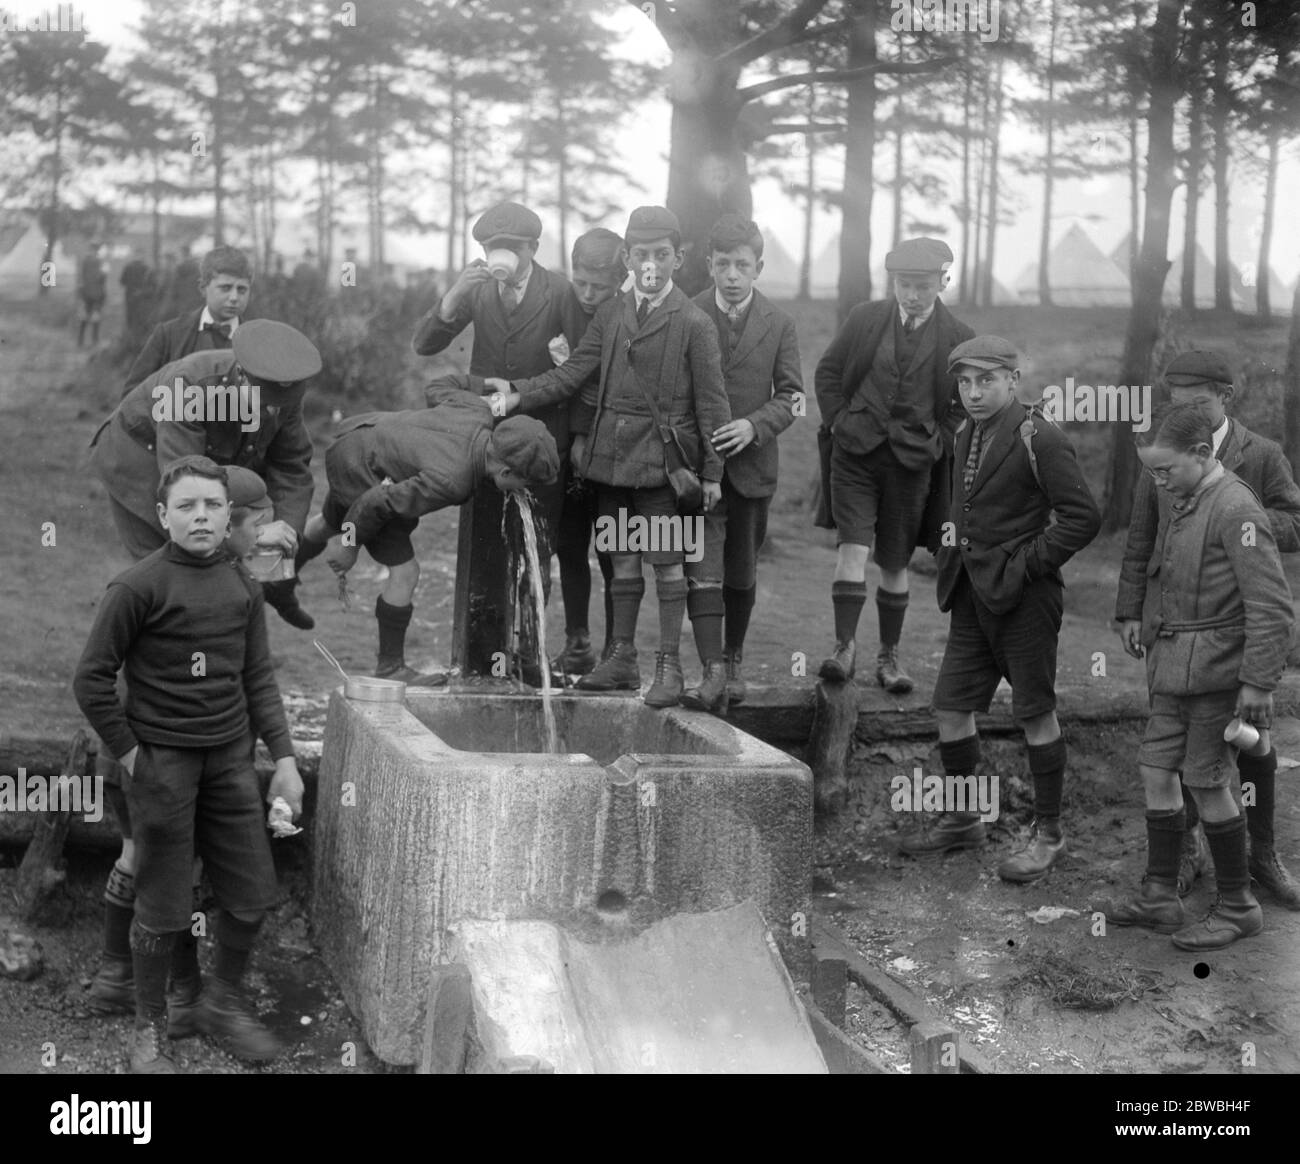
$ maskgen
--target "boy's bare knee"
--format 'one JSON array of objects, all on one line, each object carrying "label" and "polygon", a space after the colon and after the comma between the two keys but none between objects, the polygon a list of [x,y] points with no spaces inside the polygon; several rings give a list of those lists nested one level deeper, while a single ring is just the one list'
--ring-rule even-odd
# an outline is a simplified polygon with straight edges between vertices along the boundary
[{"label": "boy's bare knee", "polygon": [[654,569],[657,582],[672,582],[684,580],[685,576],[683,563],[658,563],[654,565]]},{"label": "boy's bare knee", "polygon": [[965,738],[975,733],[975,715],[970,712],[936,709],[935,715],[941,741],[948,742]]}]

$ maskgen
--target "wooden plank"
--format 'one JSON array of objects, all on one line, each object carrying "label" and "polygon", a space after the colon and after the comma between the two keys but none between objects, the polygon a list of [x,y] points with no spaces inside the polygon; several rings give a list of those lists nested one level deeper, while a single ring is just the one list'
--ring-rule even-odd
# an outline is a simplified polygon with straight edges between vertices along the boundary
[{"label": "wooden plank", "polygon": [[852,683],[832,683],[819,681],[816,690],[814,719],[809,736],[805,761],[813,772],[815,806],[822,811],[837,811],[844,806],[848,792],[847,762],[858,714],[858,688]]},{"label": "wooden plank", "polygon": [[960,1042],[957,1032],[949,1026],[935,1022],[921,1022],[912,1026],[909,1036],[911,1053],[911,1073],[915,1075],[928,1074],[960,1074],[959,1046]]},{"label": "wooden plank", "polygon": [[[837,927],[822,919],[814,919],[812,929],[813,956],[841,958],[846,962],[848,975],[901,1020],[911,1025],[941,1021],[923,1000],[866,961]],[[965,1045],[959,1045],[959,1060],[962,1072],[973,1074],[994,1074],[993,1067],[985,1058]]]},{"label": "wooden plank", "polygon": [[830,1074],[890,1074],[887,1068],[869,1052],[844,1033],[825,1016],[815,1004],[805,1000],[804,1009]]},{"label": "wooden plank", "polygon": [[416,1067],[416,1074],[464,1074],[467,1049],[467,1036],[472,1015],[471,973],[467,967],[459,963],[435,967],[431,970],[424,1033],[419,1061]]}]

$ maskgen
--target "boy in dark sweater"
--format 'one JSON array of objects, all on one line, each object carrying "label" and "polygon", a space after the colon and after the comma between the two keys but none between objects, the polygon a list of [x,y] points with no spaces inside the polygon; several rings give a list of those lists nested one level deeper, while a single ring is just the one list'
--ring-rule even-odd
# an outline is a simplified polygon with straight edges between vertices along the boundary
[{"label": "boy in dark sweater", "polygon": [[[136,992],[136,1020],[129,1059],[132,1073],[175,1073],[168,1042],[167,976],[177,936],[191,925],[191,874],[195,855],[201,856],[219,906],[214,974],[199,994],[173,1002],[170,1031],[175,1035],[200,1031],[221,1039],[232,1054],[255,1062],[279,1054],[278,1040],[258,1022],[240,992],[240,982],[265,911],[277,900],[277,886],[253,762],[254,735],[263,737],[276,764],[267,800],[283,797],[298,815],[303,789],[269,655],[261,591],[242,566],[222,550],[230,512],[225,469],[204,456],[186,456],[166,467],[159,483],[158,517],[171,540],[110,583],[73,680],[77,702],[110,753],[121,758],[135,842],[135,917],[129,930]],[[115,686],[118,669],[126,670],[127,694],[124,706]]]}]

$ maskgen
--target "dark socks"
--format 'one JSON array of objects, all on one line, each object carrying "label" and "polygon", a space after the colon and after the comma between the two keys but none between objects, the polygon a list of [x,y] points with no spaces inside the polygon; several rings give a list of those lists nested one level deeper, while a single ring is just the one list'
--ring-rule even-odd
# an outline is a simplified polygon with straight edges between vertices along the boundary
[{"label": "dark socks", "polygon": [[725,648],[727,653],[737,653],[742,651],[755,601],[756,586],[741,589],[723,585],[723,595],[725,618]]},{"label": "dark socks", "polygon": [[907,592],[895,593],[876,588],[876,601],[878,614],[880,643],[882,647],[897,646],[901,638],[901,633],[909,598]]},{"label": "dark socks", "polygon": [[239,919],[223,911],[217,919],[216,934],[216,953],[213,970],[214,977],[231,986],[237,986],[242,978],[262,921],[250,923]]},{"label": "dark socks", "polygon": [[613,597],[611,586],[613,579],[613,573],[612,560],[608,554],[598,553],[597,558],[604,582],[603,598],[605,642],[606,646],[613,637]]},{"label": "dark socks", "polygon": [[[973,775],[980,760],[979,735],[975,734],[955,741],[939,741],[941,761],[945,775],[955,777]],[[978,816],[974,813],[967,813],[972,817]]]},{"label": "dark socks", "polygon": [[854,582],[834,581],[831,588],[836,642],[843,642],[855,639],[858,624],[867,594],[867,586],[865,582]]},{"label": "dark socks", "polygon": [[130,939],[136,994],[137,1020],[151,1021],[166,1017],[166,987],[176,932],[157,934],[143,929],[137,921],[132,921]]},{"label": "dark socks", "polygon": [[133,875],[122,870],[115,864],[109,875],[104,895],[105,909],[103,941],[104,953],[109,957],[123,961],[131,960],[130,932],[134,913],[135,892]]},{"label": "dark socks", "polygon": [[645,591],[645,582],[643,577],[631,578],[615,578],[610,581],[609,588],[611,594],[613,638],[634,642],[639,611]]},{"label": "dark socks", "polygon": [[658,599],[660,628],[659,652],[670,654],[679,654],[681,628],[687,601],[688,585],[685,578],[665,582],[656,573],[656,590]]},{"label": "dark socks", "polygon": [[1183,833],[1186,827],[1186,811],[1181,807],[1176,810],[1146,810],[1148,849],[1147,878],[1171,886],[1177,883]]},{"label": "dark socks", "polygon": [[194,886],[193,894],[191,925],[185,930],[178,934],[172,957],[171,974],[173,982],[179,982],[198,979],[200,975],[198,952],[198,938],[195,932],[195,925],[198,919],[194,915],[201,913],[201,897],[199,886]]},{"label": "dark socks", "polygon": [[1034,781],[1035,815],[1041,819],[1055,819],[1060,817],[1066,759],[1066,746],[1062,737],[1043,745],[1027,745],[1029,767]]},{"label": "dark socks", "polygon": [[702,665],[722,661],[722,634],[724,607],[723,592],[721,586],[705,586],[689,589],[686,602],[691,621],[696,646]]},{"label": "dark socks", "polygon": [[413,615],[413,605],[399,607],[390,605],[380,596],[376,598],[375,615],[379,625],[379,639],[378,656],[381,661],[395,661],[399,664],[404,661],[404,643],[407,629]]},{"label": "dark socks", "polygon": [[1217,889],[1221,895],[1242,891],[1248,888],[1250,879],[1247,866],[1246,821],[1241,814],[1227,821],[1215,822],[1204,821],[1203,826],[1214,864]]},{"label": "dark socks", "polygon": [[1277,752],[1273,747],[1266,756],[1252,756],[1242,753],[1238,755],[1238,766],[1243,793],[1247,785],[1253,785],[1253,804],[1246,806],[1246,818],[1250,838],[1256,847],[1272,847],[1274,840],[1275,785],[1277,765]]}]

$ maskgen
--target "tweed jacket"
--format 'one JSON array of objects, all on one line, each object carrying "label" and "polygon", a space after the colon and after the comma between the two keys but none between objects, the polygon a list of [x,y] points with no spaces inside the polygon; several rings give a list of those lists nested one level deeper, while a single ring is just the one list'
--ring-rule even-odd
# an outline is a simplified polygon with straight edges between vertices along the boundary
[{"label": "tweed jacket", "polygon": [[160,323],[153,328],[127,374],[124,386],[124,395],[146,377],[171,363],[197,351],[228,350],[232,342],[215,332],[199,330],[199,324],[204,308],[200,308]]},{"label": "tweed jacket", "polygon": [[[747,448],[725,460],[725,476],[738,493],[749,498],[770,497],[776,490],[779,465],[777,436],[793,423],[795,398],[802,390],[801,367],[794,321],[755,289],[743,329],[733,352],[720,343],[723,373],[732,419],[747,419],[754,425],[755,439]],[[726,327],[725,314],[718,309],[715,289],[711,286],[693,300],[716,324]]]},{"label": "tweed jacket", "polygon": [[1267,690],[1275,689],[1285,665],[1294,619],[1292,600],[1268,516],[1252,490],[1236,475],[1223,469],[1217,479],[1204,485],[1189,498],[1171,501],[1168,521],[1163,521],[1146,572],[1148,582],[1143,603],[1141,639],[1146,652],[1149,691],[1153,694],[1186,695],[1231,690],[1244,683]]},{"label": "tweed jacket", "polygon": [[706,481],[721,482],[724,462],[707,437],[731,419],[715,322],[676,286],[638,328],[634,294],[624,294],[601,305],[576,349],[564,364],[544,375],[516,382],[521,412],[532,413],[582,392],[571,413],[574,434],[589,434],[582,473],[593,481],[618,487],[639,488],[660,487],[667,483],[662,440],[655,426],[641,387],[654,392],[663,421],[677,432],[687,460]]},{"label": "tweed jacket", "polygon": [[[989,424],[983,458],[969,494],[965,490],[961,472],[970,449],[973,424],[965,420],[956,435],[948,536],[937,551],[937,594],[940,610],[950,610],[961,573],[966,573],[978,598],[993,614],[1004,614],[1019,604],[1026,583],[1046,577],[1062,585],[1060,567],[1099,533],[1101,515],[1080,471],[1072,444],[1058,428],[1039,417],[1033,441],[1041,485],[1035,478],[1019,428],[1028,413],[1015,398]],[[1056,514],[1056,523],[1049,526],[1050,514]]]},{"label": "tweed jacket", "polygon": [[[1232,418],[1217,459],[1251,489],[1265,508],[1280,553],[1300,552],[1300,492],[1282,448],[1277,443],[1253,432]],[[1114,618],[1121,621],[1135,621],[1141,618],[1147,583],[1147,568],[1162,527],[1170,517],[1170,494],[1157,488],[1148,473],[1139,474],[1122,563]]]},{"label": "tweed jacket", "polygon": [[127,394],[92,438],[91,467],[119,503],[152,526],[156,521],[155,496],[162,468],[179,457],[192,454],[205,455],[223,465],[241,465],[263,476],[277,518],[301,533],[309,510],[314,485],[310,467],[313,446],[302,415],[303,386],[275,393],[276,404],[261,400],[257,428],[243,432],[238,419],[201,421],[154,420],[154,387],[171,385],[178,376],[189,386],[238,382],[239,373],[232,350],[213,350],[192,353],[147,376]]}]

